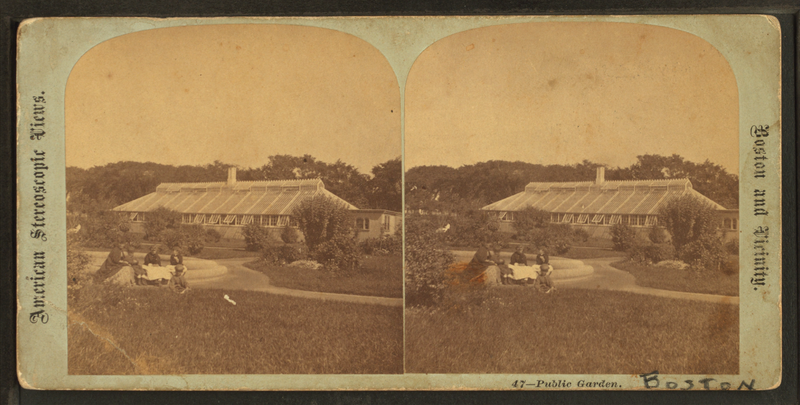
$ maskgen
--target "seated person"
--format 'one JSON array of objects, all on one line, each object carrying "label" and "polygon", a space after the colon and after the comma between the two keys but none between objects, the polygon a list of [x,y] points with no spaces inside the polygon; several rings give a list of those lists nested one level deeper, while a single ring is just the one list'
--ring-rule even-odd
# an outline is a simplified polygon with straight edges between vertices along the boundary
[{"label": "seated person", "polygon": [[172,288],[176,291],[182,293],[189,289],[188,284],[184,277],[186,273],[186,269],[184,265],[180,264],[175,266],[172,278],[170,281]]},{"label": "seated person", "polygon": [[144,265],[146,266],[148,265],[161,266],[161,260],[159,255],[158,254],[158,250],[157,246],[154,245],[150,250],[148,254],[145,256],[144,261]]},{"label": "seated person", "polygon": [[146,272],[139,263],[137,259],[133,259],[132,253],[128,259],[131,266],[133,270],[135,279],[135,283],[138,285],[143,285],[144,283],[143,278],[146,274]]},{"label": "seated person", "polygon": [[540,248],[536,257],[536,264],[540,265],[545,264],[549,264],[549,256],[545,250],[541,249]]},{"label": "seated person", "polygon": [[524,253],[524,248],[522,245],[518,245],[514,253],[513,253],[511,257],[510,262],[511,265],[519,264],[527,266],[528,265],[527,260],[527,258]]},{"label": "seated person", "polygon": [[118,243],[112,249],[107,258],[95,275],[98,280],[112,282],[125,285],[134,283],[133,271],[129,268],[121,274],[120,273],[122,269],[130,265],[125,259],[124,248],[124,243]]},{"label": "seated person", "polygon": [[545,288],[546,293],[551,292],[554,288],[552,281],[550,278],[550,274],[552,274],[552,267],[548,264],[542,264],[538,273],[537,283]]},{"label": "seated person", "polygon": [[173,253],[170,257],[170,265],[174,266],[179,264],[183,265],[183,259],[182,255],[179,250],[179,249],[175,248],[174,250],[173,248]]},{"label": "seated person", "polygon": [[487,243],[482,243],[480,247],[476,252],[464,271],[463,276],[468,280],[469,280],[483,273],[488,267],[497,264],[491,260],[491,254]]},{"label": "seated person", "polygon": [[512,277],[513,273],[512,269],[508,267],[503,259],[500,259],[497,265],[500,271],[501,283],[505,285],[509,284],[513,284],[513,280]]}]

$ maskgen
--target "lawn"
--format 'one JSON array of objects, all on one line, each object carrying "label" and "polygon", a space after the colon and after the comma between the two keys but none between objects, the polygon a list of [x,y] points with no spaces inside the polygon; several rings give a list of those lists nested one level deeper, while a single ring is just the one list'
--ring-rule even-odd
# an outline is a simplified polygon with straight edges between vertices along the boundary
[{"label": "lawn", "polygon": [[[167,289],[133,287],[125,289],[98,285],[88,285],[69,298],[68,374],[85,375],[157,374],[370,374],[399,373],[403,371],[402,308],[312,300],[244,291],[191,290],[185,294],[177,294]],[[225,300],[222,295],[227,293],[236,305]]]},{"label": "lawn", "polygon": [[735,296],[739,296],[739,285],[738,270],[728,274],[721,272],[712,277],[700,276],[687,269],[682,270],[634,263],[627,260],[611,263],[611,266],[630,273],[636,277],[636,285],[667,290],[687,292]]},{"label": "lawn", "polygon": [[473,305],[463,309],[406,309],[406,373],[500,373],[555,374],[636,374],[658,370],[663,374],[738,374],[739,349],[738,306],[669,299],[622,292],[566,289],[550,294],[535,293],[530,289],[502,288],[488,291],[482,305]]},{"label": "lawn", "polygon": [[267,264],[261,260],[248,263],[244,266],[260,272],[270,277],[270,285],[300,290],[359,295],[402,298],[403,280],[403,264],[401,255],[391,255],[389,256],[370,256],[363,259],[359,269],[353,272],[337,275],[333,275],[321,269],[316,270],[286,266],[276,266]]}]

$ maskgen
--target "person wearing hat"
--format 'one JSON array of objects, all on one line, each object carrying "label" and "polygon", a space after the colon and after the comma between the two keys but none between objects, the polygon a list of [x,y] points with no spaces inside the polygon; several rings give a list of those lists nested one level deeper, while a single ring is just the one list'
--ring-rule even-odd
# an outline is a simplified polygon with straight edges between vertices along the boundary
[{"label": "person wearing hat", "polygon": [[492,258],[488,243],[482,243],[474,255],[472,259],[469,263],[463,274],[467,280],[474,278],[482,273],[490,266],[496,265]]},{"label": "person wearing hat", "polygon": [[550,293],[554,288],[552,281],[550,278],[550,274],[552,274],[552,267],[548,264],[541,264],[540,269],[538,273],[538,277],[537,281],[539,285],[543,286],[545,293]]},{"label": "person wearing hat", "polygon": [[183,293],[189,289],[188,284],[184,277],[186,273],[186,267],[182,264],[175,265],[175,269],[170,283],[173,289],[179,293]]}]

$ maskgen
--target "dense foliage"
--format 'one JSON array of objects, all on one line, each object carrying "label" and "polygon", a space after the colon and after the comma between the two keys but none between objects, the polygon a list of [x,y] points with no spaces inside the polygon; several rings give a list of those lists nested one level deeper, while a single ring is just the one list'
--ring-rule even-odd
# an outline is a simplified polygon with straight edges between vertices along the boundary
[{"label": "dense foliage", "polygon": [[[408,209],[448,213],[459,213],[484,206],[523,191],[528,182],[594,181],[597,168],[603,165],[584,160],[581,164],[569,165],[544,165],[521,162],[487,161],[455,168],[444,166],[420,166],[409,169],[406,173],[406,204]],[[679,155],[665,156],[645,154],[637,157],[637,162],[626,168],[606,168],[606,180],[620,180],[689,178],[695,190],[727,208],[738,208],[738,175],[728,173],[724,168],[709,161],[698,163],[687,161]]]},{"label": "dense foliage", "polygon": [[346,207],[324,196],[317,196],[303,201],[294,209],[292,215],[297,221],[309,250],[311,257],[333,272],[342,271],[353,271],[358,264],[360,257],[356,240],[356,236],[353,222]]},{"label": "dense foliage", "polygon": [[611,227],[611,235],[612,237],[613,249],[617,251],[626,251],[636,244],[636,233],[634,229],[626,224],[617,223]]},{"label": "dense foliage", "polygon": [[411,214],[406,216],[405,251],[405,302],[408,307],[434,305],[441,300],[445,286],[445,272],[454,260],[454,256],[447,250],[442,233],[435,231],[439,228],[431,217]]},{"label": "dense foliage", "polygon": [[699,270],[717,270],[724,259],[725,251],[720,237],[717,231],[719,221],[714,208],[705,202],[690,195],[670,199],[659,211],[659,217],[665,228],[670,234],[672,243],[679,259]]},{"label": "dense foliage", "polygon": [[[235,166],[217,161],[212,164],[192,166],[175,166],[154,163],[123,161],[85,169],[69,166],[66,171],[67,199],[67,210],[74,212],[84,212],[106,210],[153,192],[159,184],[171,182],[202,182],[225,181],[228,168]],[[305,179],[322,178],[327,190],[356,206],[363,208],[374,208],[401,211],[401,166],[399,157],[377,165],[372,170],[372,176],[360,173],[355,167],[340,161],[333,163],[322,162],[309,155],[299,156],[275,155],[270,157],[265,165],[257,168],[238,168],[237,178],[244,181]]]}]

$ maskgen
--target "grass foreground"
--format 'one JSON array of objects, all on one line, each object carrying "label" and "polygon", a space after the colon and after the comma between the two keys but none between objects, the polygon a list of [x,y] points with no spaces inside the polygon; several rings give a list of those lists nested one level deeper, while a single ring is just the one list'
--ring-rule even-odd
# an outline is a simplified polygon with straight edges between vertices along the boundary
[{"label": "grass foreground", "polygon": [[[376,374],[399,373],[403,372],[403,308],[315,300],[271,295],[262,292],[206,290],[193,289],[184,294],[177,294],[165,288],[145,287],[122,288],[90,284],[69,297],[68,372],[73,375],[188,374]],[[224,300],[223,294],[227,294],[237,305]]]},{"label": "grass foreground", "polygon": [[317,270],[286,266],[278,266],[270,265],[261,260],[243,264],[248,268],[258,271],[269,277],[270,285],[287,288],[310,291],[398,298],[402,297],[403,291],[403,266],[402,257],[398,255],[365,257],[357,270],[338,275],[333,275],[321,269]]},{"label": "grass foreground", "polygon": [[713,276],[704,276],[698,275],[687,269],[679,269],[640,264],[626,260],[610,263],[615,268],[631,273],[636,279],[636,284],[640,286],[675,291],[732,296],[739,296],[739,278],[738,271],[727,274],[719,272]]},{"label": "grass foreground", "polygon": [[551,294],[534,293],[531,289],[504,288],[486,291],[480,304],[458,309],[434,308],[407,308],[406,313],[406,373],[524,373],[547,374],[638,374],[655,370],[667,374],[737,374],[739,369],[739,306],[662,298],[623,292],[570,289],[560,289]]}]

